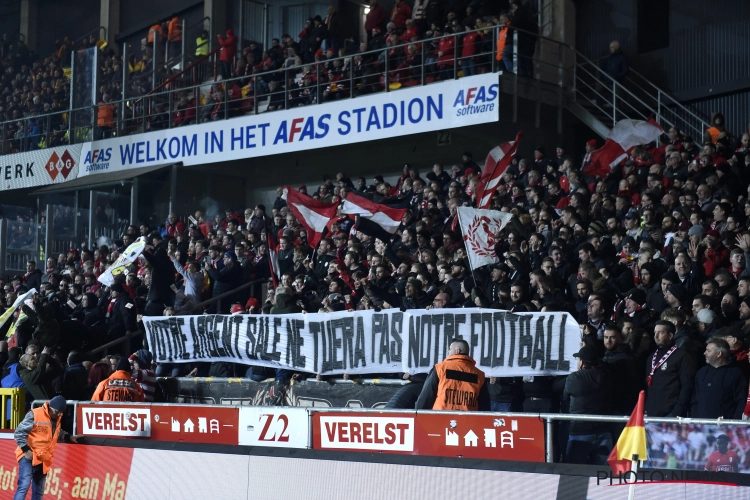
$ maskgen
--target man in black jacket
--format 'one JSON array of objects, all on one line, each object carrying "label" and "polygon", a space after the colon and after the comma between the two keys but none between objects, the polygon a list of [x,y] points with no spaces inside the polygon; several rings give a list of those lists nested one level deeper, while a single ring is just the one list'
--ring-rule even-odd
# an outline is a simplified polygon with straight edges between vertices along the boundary
[{"label": "man in black jacket", "polygon": [[170,288],[174,283],[175,270],[170,258],[169,258],[164,244],[159,244],[153,252],[146,250],[141,254],[152,267],[151,278],[147,297],[147,301],[145,309],[142,313],[146,316],[159,316],[163,314],[165,306],[174,306],[175,292]]},{"label": "man in black jacket", "polygon": [[675,328],[673,324],[664,320],[658,320],[654,329],[654,339],[657,349],[646,366],[646,413],[650,416],[656,416],[683,417],[687,415],[695,381],[695,368],[693,362],[688,353],[678,348],[674,343]]},{"label": "man in black jacket", "polygon": [[[212,297],[216,297],[222,294],[238,288],[242,283],[242,270],[236,261],[236,257],[233,251],[227,250],[224,254],[223,261],[224,267],[219,270],[207,265],[206,269],[210,277],[214,284]],[[210,313],[229,314],[232,304],[237,300],[233,294],[212,304],[209,309]]]},{"label": "man in black jacket", "polygon": [[710,418],[741,419],[746,401],[748,389],[748,382],[741,369],[730,356],[730,349],[728,343],[722,338],[714,337],[708,340],[705,352],[705,356],[707,365],[700,369],[695,378],[695,391],[692,399],[690,416],[694,418]]},{"label": "man in black jacket", "polygon": [[[563,393],[563,402],[569,401],[569,414],[606,415],[613,413],[612,401],[614,390],[612,378],[607,366],[602,364],[595,347],[584,346],[574,355],[578,360],[578,370],[568,375]],[[611,425],[605,422],[573,421],[570,426],[569,436],[566,453],[566,461],[570,463],[581,463],[597,465],[605,465],[613,444]]]},{"label": "man in black jacket", "polygon": [[624,342],[621,328],[614,323],[609,323],[605,326],[603,338],[605,349],[603,360],[611,372],[613,380],[617,381],[619,395],[614,402],[614,410],[617,415],[627,415],[631,413],[636,404],[641,387],[640,374],[630,346]]},{"label": "man in black jacket", "polygon": [[110,288],[110,303],[108,306],[106,315],[108,327],[108,336],[113,339],[121,337],[137,330],[137,316],[135,304],[128,294],[124,292],[124,286],[119,282],[114,282]]}]

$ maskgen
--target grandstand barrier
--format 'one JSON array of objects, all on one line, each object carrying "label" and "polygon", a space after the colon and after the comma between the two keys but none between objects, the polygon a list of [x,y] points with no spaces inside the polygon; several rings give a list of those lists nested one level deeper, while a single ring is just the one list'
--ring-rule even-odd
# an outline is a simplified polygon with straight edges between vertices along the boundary
[{"label": "grandstand barrier", "polygon": [[[609,467],[538,464],[451,458],[411,457],[407,461],[397,455],[274,449],[257,447],[199,446],[188,444],[178,444],[156,450],[144,441],[117,441],[92,439],[88,445],[59,444],[45,486],[45,498],[81,498],[109,500],[135,500],[159,498],[202,499],[277,499],[302,498],[399,500],[405,498],[426,498],[488,500],[499,498],[511,498],[619,500],[628,498],[629,489],[623,477],[604,478]],[[661,470],[639,478],[635,484],[636,498],[651,498],[687,500],[696,498],[747,499],[750,478],[739,474],[705,472],[688,475],[680,471]],[[15,441],[0,438],[0,497],[9,499],[16,486],[18,466],[15,460]]]},{"label": "grandstand barrier", "polygon": [[[542,463],[556,463],[556,441],[561,430],[557,424],[563,421],[587,421],[612,422],[616,441],[618,424],[624,424],[629,417],[587,415],[515,413],[396,410],[357,408],[327,408],[276,406],[192,405],[166,403],[121,403],[69,401],[72,410],[65,413],[73,416],[72,432],[94,438],[137,440],[178,443],[273,447],[340,452],[352,452]],[[702,472],[708,465],[708,459],[720,434],[728,434],[738,454],[736,472],[750,473],[750,455],[740,448],[750,435],[750,422],[739,420],[672,418],[645,418],[651,456],[644,463],[645,469],[669,468]],[[677,450],[680,459],[672,458],[666,448]]]},{"label": "grandstand barrier", "polygon": [[0,429],[13,429],[17,427],[25,416],[25,388],[19,387],[17,388],[6,388],[0,389],[0,402],[1,406],[0,415]]}]

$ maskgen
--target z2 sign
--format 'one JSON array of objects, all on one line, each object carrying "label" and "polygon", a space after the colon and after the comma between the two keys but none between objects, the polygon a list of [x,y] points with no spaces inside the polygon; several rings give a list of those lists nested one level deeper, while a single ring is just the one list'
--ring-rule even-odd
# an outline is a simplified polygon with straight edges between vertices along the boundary
[{"label": "z2 sign", "polygon": [[245,446],[257,446],[295,448],[309,448],[309,415],[305,408],[241,407],[239,421],[239,444]]}]

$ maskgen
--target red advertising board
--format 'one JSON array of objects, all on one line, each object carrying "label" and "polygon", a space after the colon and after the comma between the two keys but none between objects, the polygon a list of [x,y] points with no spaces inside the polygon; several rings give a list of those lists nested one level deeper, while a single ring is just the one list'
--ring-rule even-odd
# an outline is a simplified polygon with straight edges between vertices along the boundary
[{"label": "red advertising board", "polygon": [[[57,444],[51,468],[47,475],[44,498],[53,498],[59,500],[76,498],[123,499],[126,495],[134,449],[66,444]],[[0,439],[0,493],[0,498],[11,498],[17,486],[18,476],[18,464],[15,459],[15,450],[17,446],[14,440]]]},{"label": "red advertising board", "polygon": [[545,458],[544,425],[539,419],[530,417],[499,417],[477,413],[457,414],[421,413],[333,412],[313,412],[313,449],[320,449],[391,453],[436,456],[543,462]]},{"label": "red advertising board", "polygon": [[239,407],[204,405],[178,405],[160,404],[144,405],[107,403],[98,404],[77,404],[77,433],[90,436],[143,438],[158,441],[238,445]]}]

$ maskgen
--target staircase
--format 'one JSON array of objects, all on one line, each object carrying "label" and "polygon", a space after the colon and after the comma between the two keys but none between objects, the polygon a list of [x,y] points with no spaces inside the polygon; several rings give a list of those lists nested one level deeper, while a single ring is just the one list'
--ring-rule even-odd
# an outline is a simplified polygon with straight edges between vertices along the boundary
[{"label": "staircase", "polygon": [[518,76],[518,59],[523,57],[518,50],[518,29],[513,35],[514,72],[504,75],[503,91],[507,93],[520,92],[521,97],[532,99],[539,103],[557,105],[568,110],[601,137],[606,138],[614,124],[623,119],[644,120],[653,117],[667,132],[671,126],[677,127],[681,133],[700,141],[708,125],[708,121],[679,102],[632,68],[621,82],[614,81],[595,63],[569,45],[544,37],[539,37],[533,57],[534,75],[528,77]]}]

